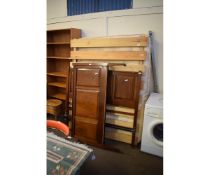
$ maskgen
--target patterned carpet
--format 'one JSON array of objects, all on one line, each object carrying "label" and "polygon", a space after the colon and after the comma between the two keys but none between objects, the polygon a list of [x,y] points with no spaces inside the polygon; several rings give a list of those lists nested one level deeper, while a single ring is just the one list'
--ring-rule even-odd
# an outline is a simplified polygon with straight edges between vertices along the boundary
[{"label": "patterned carpet", "polygon": [[47,136],[47,175],[72,175],[77,174],[77,173],[81,166],[84,162],[90,155],[92,153],[92,149],[91,149],[84,145],[73,142],[68,141],[62,138],[57,136],[52,133],[48,133]]}]

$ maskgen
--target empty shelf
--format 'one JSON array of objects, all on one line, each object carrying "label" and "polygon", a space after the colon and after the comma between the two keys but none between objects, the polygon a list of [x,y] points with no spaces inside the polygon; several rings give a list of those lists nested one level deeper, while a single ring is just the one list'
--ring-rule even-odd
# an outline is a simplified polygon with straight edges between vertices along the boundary
[{"label": "empty shelf", "polygon": [[52,82],[48,83],[49,86],[53,86],[57,87],[66,88],[66,83],[64,82]]},{"label": "empty shelf", "polygon": [[57,94],[48,95],[51,97],[56,98],[62,100],[66,100],[66,94],[64,93],[55,93]]},{"label": "empty shelf", "polygon": [[67,77],[67,73],[65,72],[48,72],[47,75],[59,77]]},{"label": "empty shelf", "polygon": [[65,56],[67,57],[63,56],[47,56],[48,59],[61,59],[70,60],[70,57]]},{"label": "empty shelf", "polygon": [[70,42],[66,41],[68,42],[47,42],[48,45],[70,45]]}]

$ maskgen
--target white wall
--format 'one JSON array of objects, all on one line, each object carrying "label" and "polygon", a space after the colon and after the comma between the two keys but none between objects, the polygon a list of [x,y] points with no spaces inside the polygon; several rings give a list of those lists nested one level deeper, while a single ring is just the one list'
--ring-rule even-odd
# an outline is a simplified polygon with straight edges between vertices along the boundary
[{"label": "white wall", "polygon": [[163,0],[133,0],[133,8],[137,8],[148,7],[163,6]]},{"label": "white wall", "polygon": [[[66,8],[66,1],[57,0],[61,4],[57,9],[58,4],[53,2],[56,0],[48,0],[49,8],[48,13],[47,26],[48,30],[56,29],[69,28],[73,27],[82,29],[82,36],[85,37],[108,36],[119,35],[148,34],[149,30],[153,31],[154,35],[154,39],[156,63],[158,78],[158,82],[159,90],[162,94],[163,90],[163,9],[162,0],[133,0],[134,9],[105,12],[95,13],[73,16],[68,16],[62,17],[63,13],[66,9],[61,10],[61,6]],[[55,10],[52,11],[50,8]],[[53,11],[56,13],[52,14]]]},{"label": "white wall", "polygon": [[67,16],[67,0],[47,0],[47,18],[50,18],[63,17]]}]

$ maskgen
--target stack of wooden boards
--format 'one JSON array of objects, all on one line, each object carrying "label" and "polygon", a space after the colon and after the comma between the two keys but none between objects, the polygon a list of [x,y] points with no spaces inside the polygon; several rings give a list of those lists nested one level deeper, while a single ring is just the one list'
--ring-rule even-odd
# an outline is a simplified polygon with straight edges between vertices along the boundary
[{"label": "stack of wooden boards", "polygon": [[[100,63],[105,62],[110,64],[109,69],[115,76],[108,76],[107,89],[107,97],[106,116],[105,121],[106,125],[105,132],[105,137],[107,138],[134,144],[138,143],[140,136],[136,139],[135,134],[141,135],[143,116],[143,106],[144,100],[139,99],[140,94],[140,90],[144,87],[143,82],[141,82],[141,74],[144,73],[144,62],[148,56],[148,37],[145,35],[139,35],[137,36],[121,36],[109,37],[87,38],[75,39],[71,40],[71,45],[72,49],[71,54],[71,58],[73,62],[94,63]],[[124,91],[120,90],[123,86]],[[143,104],[139,104],[140,101]]]},{"label": "stack of wooden boards", "polygon": [[148,46],[148,37],[144,35],[140,36],[125,36],[107,37],[87,38],[75,39],[71,40],[71,46],[73,49],[73,51],[71,51],[71,58],[80,62],[98,62],[121,63],[126,63],[126,66],[119,65],[119,66],[110,67],[110,71],[111,70],[121,71],[144,72],[144,66],[143,62],[147,57],[147,52],[144,48]]},{"label": "stack of wooden boards", "polygon": [[[134,124],[134,121],[135,111],[133,108],[129,108],[120,106],[115,106],[107,105],[106,110],[107,108],[106,117],[106,123],[109,124],[110,124],[123,127],[132,129]],[[105,129],[106,135],[105,133],[106,138],[112,139],[120,141],[127,143],[131,143],[132,141],[132,132],[128,131],[124,129],[118,129],[110,127],[106,127]]]}]

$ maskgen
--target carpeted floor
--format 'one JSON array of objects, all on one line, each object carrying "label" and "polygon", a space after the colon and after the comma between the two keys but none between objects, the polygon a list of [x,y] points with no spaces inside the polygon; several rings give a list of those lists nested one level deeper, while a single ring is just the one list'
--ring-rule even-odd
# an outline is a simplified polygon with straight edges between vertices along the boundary
[{"label": "carpeted floor", "polygon": [[106,140],[106,144],[110,145],[115,148],[119,149],[122,153],[111,151],[93,147],[96,159],[94,160],[87,160],[80,170],[80,175],[162,175],[163,173],[163,158],[162,158],[141,152],[139,148],[140,147],[136,148],[131,147],[131,145],[119,142],[112,141],[110,140]]},{"label": "carpeted floor", "polygon": [[80,175],[163,175],[163,158],[162,158],[145,153],[141,152],[140,150],[140,146],[136,147],[132,147],[131,145],[125,143],[114,141],[109,140],[105,140],[105,144],[112,147],[113,148],[119,150],[121,153],[113,151],[106,150],[90,146],[91,147],[93,148],[96,159],[94,160],[87,160],[81,168],[80,171]]}]

